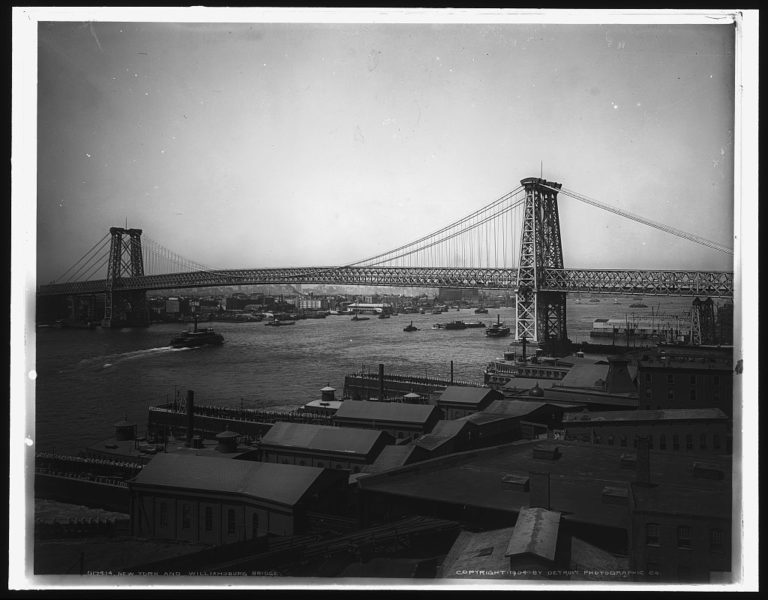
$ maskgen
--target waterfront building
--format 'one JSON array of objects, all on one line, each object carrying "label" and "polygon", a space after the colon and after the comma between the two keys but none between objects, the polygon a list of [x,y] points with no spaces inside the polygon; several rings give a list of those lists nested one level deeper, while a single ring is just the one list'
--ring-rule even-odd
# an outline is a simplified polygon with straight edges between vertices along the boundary
[{"label": "waterfront building", "polygon": [[283,422],[276,422],[262,438],[260,443],[261,461],[324,468],[342,469],[359,472],[362,466],[373,462],[387,445],[394,443],[393,437],[386,432],[369,429]]},{"label": "waterfront building", "polygon": [[638,384],[640,392],[639,408],[650,409],[717,408],[729,416],[733,416],[733,378],[732,351],[723,349],[707,352],[703,349],[687,351],[670,347],[667,351],[644,354],[638,361]]},{"label": "waterfront building", "polygon": [[391,402],[353,401],[344,401],[333,417],[334,424],[344,427],[375,429],[389,433],[400,443],[404,443],[431,431],[440,418],[440,412],[437,406]]},{"label": "waterfront building", "polygon": [[129,483],[131,534],[137,537],[185,541],[218,545],[251,539],[265,535],[292,535],[304,531],[308,524],[307,511],[324,511],[343,504],[347,477],[343,472],[319,468],[236,460],[224,461],[218,459],[177,454],[162,454],[157,456]]},{"label": "waterfront building", "polygon": [[497,390],[486,388],[463,386],[447,386],[437,400],[437,405],[442,411],[445,418],[451,420],[466,416],[484,409],[493,401],[503,398],[503,394]]},{"label": "waterfront building", "polygon": [[705,408],[703,409],[683,409],[583,412],[566,414],[563,418],[563,427],[566,439],[613,446],[636,448],[640,437],[647,436],[651,449],[672,452],[730,454],[732,450],[732,437],[730,419],[718,408]]}]

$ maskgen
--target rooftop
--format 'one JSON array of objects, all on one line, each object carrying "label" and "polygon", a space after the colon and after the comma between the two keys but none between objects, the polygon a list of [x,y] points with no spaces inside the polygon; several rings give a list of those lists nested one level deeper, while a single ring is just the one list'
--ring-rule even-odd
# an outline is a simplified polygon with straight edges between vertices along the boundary
[{"label": "rooftop", "polygon": [[493,402],[481,412],[498,415],[503,415],[509,417],[524,417],[548,405],[544,402],[521,400],[497,400]]},{"label": "rooftop", "polygon": [[514,531],[514,527],[476,533],[466,531],[462,531],[443,560],[442,577],[447,579],[472,577],[477,578],[508,578],[509,560],[505,555],[508,543]]},{"label": "rooftop", "polygon": [[[403,497],[513,512],[530,505],[529,491],[504,484],[504,478],[510,475],[528,476],[530,472],[550,472],[550,508],[568,514],[568,520],[626,528],[627,512],[625,505],[603,503],[603,490],[606,486],[625,487],[637,478],[635,470],[621,467],[622,449],[558,440],[559,459],[534,458],[533,449],[542,445],[540,441],[525,441],[428,460],[361,479],[360,484],[367,490]],[[672,484],[686,491],[688,503],[697,503],[696,496],[706,490],[725,496],[730,502],[730,460],[717,457],[710,461],[720,466],[725,474],[722,480],[695,477],[693,473],[694,458],[688,456],[650,450],[651,479],[662,490]]]},{"label": "rooftop", "polygon": [[348,419],[352,420],[375,421],[402,423],[425,424],[437,410],[437,406],[392,402],[358,401],[344,401],[337,411],[334,418],[342,420]]},{"label": "rooftop", "polygon": [[625,421],[629,422],[644,421],[679,420],[728,420],[727,415],[717,408],[702,408],[700,409],[675,409],[653,410],[609,411],[570,413],[563,416],[563,422],[604,422]]},{"label": "rooftop", "polygon": [[513,534],[506,550],[506,557],[529,553],[542,557],[550,561],[554,561],[560,522],[560,513],[542,508],[522,508],[518,515]]},{"label": "rooftop", "polygon": [[276,446],[284,448],[298,448],[321,451],[336,452],[363,455],[370,453],[379,440],[383,437],[390,438],[387,434],[378,430],[310,424],[282,422],[276,422],[261,439],[261,446]]},{"label": "rooftop", "polygon": [[438,399],[438,404],[465,404],[478,405],[490,397],[491,399],[501,397],[501,393],[489,388],[482,388],[463,386],[447,386]]},{"label": "rooftop", "polygon": [[135,485],[183,489],[221,493],[238,494],[291,506],[296,504],[321,475],[325,471],[319,468],[261,462],[232,460],[224,461],[214,458],[176,454],[159,454],[146,466],[129,485]]}]

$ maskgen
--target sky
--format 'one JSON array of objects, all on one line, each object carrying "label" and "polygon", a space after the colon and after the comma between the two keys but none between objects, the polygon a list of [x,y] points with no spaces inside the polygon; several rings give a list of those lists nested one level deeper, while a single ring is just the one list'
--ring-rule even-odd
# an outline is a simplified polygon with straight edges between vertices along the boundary
[{"label": "sky", "polygon": [[[117,12],[107,20],[41,21],[38,26],[37,111],[37,282],[56,280],[113,226],[128,224],[181,256],[211,268],[238,268],[343,265],[401,246],[475,211],[517,187],[522,178],[539,175],[601,202],[731,247],[734,233],[734,27],[720,24],[389,23],[131,22]],[[559,205],[565,267],[733,270],[733,257],[588,206],[561,194]]]}]

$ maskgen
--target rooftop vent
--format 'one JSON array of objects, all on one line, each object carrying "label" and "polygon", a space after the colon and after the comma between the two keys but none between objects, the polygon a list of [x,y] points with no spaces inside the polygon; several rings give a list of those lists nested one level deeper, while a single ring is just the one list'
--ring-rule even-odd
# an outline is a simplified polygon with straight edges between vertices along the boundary
[{"label": "rooftop vent", "polygon": [[533,458],[543,459],[548,460],[555,460],[559,458],[560,454],[559,450],[557,446],[546,444],[548,445],[540,445],[533,448]]},{"label": "rooftop vent", "polygon": [[502,481],[507,487],[516,491],[528,491],[530,486],[530,479],[528,475],[507,474],[502,477]]},{"label": "rooftop vent", "polygon": [[724,477],[724,471],[719,465],[707,463],[695,462],[693,465],[693,473],[694,477],[718,480],[722,480]]}]

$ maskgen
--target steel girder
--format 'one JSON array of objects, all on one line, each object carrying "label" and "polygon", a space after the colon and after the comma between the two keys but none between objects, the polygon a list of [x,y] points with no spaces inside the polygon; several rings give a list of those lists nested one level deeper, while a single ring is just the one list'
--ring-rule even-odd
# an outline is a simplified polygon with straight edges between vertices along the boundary
[{"label": "steel girder", "polygon": [[542,278],[541,290],[548,291],[598,293],[613,294],[726,297],[733,297],[734,287],[732,272],[717,272],[670,270],[608,270],[574,269],[547,269]]},{"label": "steel girder", "polygon": [[[372,286],[478,288],[518,291],[517,269],[402,268],[398,267],[314,267],[308,268],[261,269],[206,271],[123,278],[114,282],[114,289],[131,290],[153,290],[242,285],[317,283]],[[540,291],[553,292],[583,292],[609,294],[733,297],[733,272],[613,270],[557,269],[542,269]],[[42,285],[38,291],[39,296],[79,295],[105,292],[106,285],[104,280]]]}]

